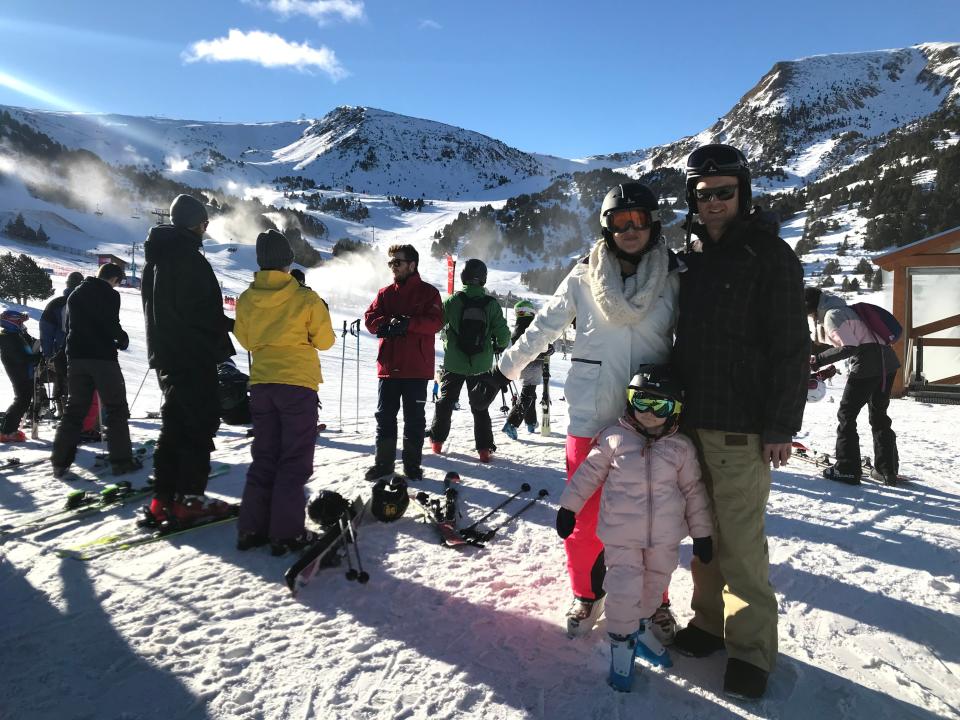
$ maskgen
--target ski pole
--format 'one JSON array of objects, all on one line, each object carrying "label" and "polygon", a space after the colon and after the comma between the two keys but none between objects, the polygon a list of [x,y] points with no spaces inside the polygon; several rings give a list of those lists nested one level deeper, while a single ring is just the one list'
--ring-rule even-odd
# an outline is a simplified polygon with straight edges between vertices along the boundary
[{"label": "ski pole", "polygon": [[530,500],[522,507],[514,513],[510,515],[499,524],[490,529],[479,538],[483,542],[488,542],[500,530],[529,509],[541,499],[549,494],[546,489],[541,489],[538,493],[537,497]]},{"label": "ski pole", "polygon": [[360,350],[360,320],[358,317],[351,325],[350,330],[351,334],[356,336],[356,389],[355,412],[355,431],[359,434],[359,378],[360,362],[359,358]]},{"label": "ski pole", "polygon": [[38,406],[39,400],[38,379],[38,366],[34,366],[33,400],[31,418],[31,438],[35,440],[39,438],[39,432],[38,428],[39,420]]},{"label": "ski pole", "polygon": [[341,366],[340,394],[339,405],[339,428],[338,432],[343,432],[342,415],[343,393],[344,367],[345,361],[345,338],[347,334],[347,321],[343,320],[343,328],[341,336],[342,353]]},{"label": "ski pole", "polygon": [[498,504],[480,518],[467,527],[460,530],[461,534],[468,532],[473,532],[482,523],[491,517],[497,512],[518,497],[520,493],[529,491],[532,487],[527,483],[523,483],[518,491],[517,491]]},{"label": "ski pole", "polygon": [[354,567],[349,549],[349,545],[347,531],[346,527],[350,522],[345,520],[346,512],[338,518],[338,526],[340,530],[340,539],[348,565],[348,570],[345,577],[349,580],[353,580],[358,576]]},{"label": "ski pole", "polygon": [[358,541],[356,533],[352,523],[348,522],[347,527],[348,532],[353,545],[357,568],[358,571],[353,579],[356,579],[360,584],[364,584],[368,582],[370,578],[369,574],[363,570],[361,558],[359,551]]},{"label": "ski pole", "polygon": [[135,404],[144,385],[146,378],[150,371],[149,365],[140,383],[133,399],[128,408],[128,412],[132,415],[132,411]]},{"label": "ski pole", "polygon": [[[501,413],[507,413],[509,410],[506,403],[506,398],[505,389],[501,387],[501,392],[502,404],[500,409]],[[501,353],[497,351],[495,354],[495,364],[494,371],[499,367]]]}]

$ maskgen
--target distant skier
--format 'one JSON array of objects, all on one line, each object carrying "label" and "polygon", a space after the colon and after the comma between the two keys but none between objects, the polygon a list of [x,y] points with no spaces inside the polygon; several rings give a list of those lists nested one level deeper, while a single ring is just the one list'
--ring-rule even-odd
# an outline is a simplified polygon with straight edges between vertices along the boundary
[{"label": "distant skier", "polygon": [[701,479],[694,443],[677,431],[682,409],[681,392],[667,366],[642,366],[628,385],[626,409],[620,420],[601,431],[586,459],[582,462],[562,494],[556,524],[559,537],[568,538],[576,526],[576,514],[601,487],[602,501],[597,534],[604,544],[607,629],[611,643],[610,685],[620,691],[629,692],[634,672],[634,658],[639,655],[656,665],[670,667],[670,656],[656,636],[650,618],[661,603],[662,588],[667,587],[679,557],[679,542],[687,535],[693,536],[693,555],[705,564],[711,562],[713,524],[708,497]]},{"label": "distant skier", "polygon": [[238,297],[234,334],[241,345],[253,353],[250,383],[250,403],[254,434],[252,461],[247,473],[238,526],[238,548],[242,550],[269,543],[274,556],[300,549],[314,538],[304,527],[305,507],[304,487],[312,473],[317,431],[318,401],[317,390],[322,378],[317,352],[331,348],[335,339],[327,309],[315,292],[299,284],[289,271],[294,255],[286,237],[274,229],[258,235],[256,243],[257,261],[260,269],[250,287]]},{"label": "distant skier", "polygon": [[30,317],[25,313],[9,309],[0,313],[0,359],[12,386],[14,397],[4,416],[0,431],[0,443],[26,442],[26,434],[19,428],[24,414],[33,403],[34,387],[34,375],[37,369],[37,365],[42,359],[42,355],[35,350],[36,341],[27,333],[24,324]]},{"label": "distant skier", "polygon": [[87,277],[70,295],[66,305],[67,321],[66,353],[68,368],[68,400],[65,414],[58,427],[53,443],[51,462],[54,477],[63,478],[74,461],[84,420],[90,410],[95,390],[102,408],[107,435],[107,447],[112,474],[120,475],[141,469],[143,463],[133,455],[128,424],[129,415],[124,378],[118,360],[118,350],[126,350],[130,339],[119,323],[121,299],[116,289],[124,279],[123,270],[116,264],[106,263],[100,266],[97,277]]},{"label": "distant skier", "polygon": [[869,407],[869,422],[873,434],[874,464],[871,476],[887,485],[896,485],[899,467],[896,437],[887,411],[893,382],[900,363],[893,349],[874,335],[853,309],[849,308],[842,298],[810,286],[804,290],[807,314],[814,320],[818,342],[835,346],[810,357],[811,371],[843,359],[847,359],[847,381],[838,409],[838,425],[834,465],[822,471],[825,478],[849,484],[859,484],[862,473],[857,418],[864,405]]},{"label": "distant skier", "polygon": [[[630,182],[610,188],[601,205],[599,220],[602,237],[595,242],[589,254],[578,262],[536,316],[522,337],[502,357],[498,369],[489,376],[489,401],[527,366],[576,319],[573,355],[564,390],[569,412],[566,446],[566,464],[568,481],[590,450],[593,436],[623,414],[623,389],[641,364],[668,362],[677,312],[679,262],[662,241],[658,199],[647,186]],[[565,541],[568,571],[574,599],[567,613],[567,633],[573,635],[590,631],[603,611],[604,548],[595,531],[600,501],[599,491],[583,506],[575,531]],[[665,590],[664,598],[653,620],[668,643],[676,626]]]},{"label": "distant skier", "polygon": [[53,399],[56,407],[58,417],[63,417],[67,393],[67,362],[65,350],[66,344],[66,331],[65,312],[67,301],[73,290],[85,279],[82,273],[75,271],[69,274],[66,280],[66,287],[61,295],[53,299],[45,306],[39,322],[41,346],[44,358],[54,369]]},{"label": "distant skier", "polygon": [[480,259],[468,259],[460,275],[464,289],[451,295],[443,302],[444,336],[444,370],[440,384],[441,392],[429,433],[433,452],[440,453],[450,431],[452,413],[465,383],[473,417],[475,446],[481,462],[489,462],[496,449],[489,412],[489,403],[484,398],[482,377],[490,372],[495,353],[505,348],[509,343],[510,331],[498,301],[484,290],[487,277],[487,266]]},{"label": "distant skier", "polygon": [[422,479],[423,473],[421,466],[425,426],[425,411],[427,384],[434,373],[434,339],[442,324],[442,307],[438,290],[422,280],[418,272],[419,254],[412,245],[393,245],[388,250],[390,268],[394,279],[393,283],[379,290],[377,296],[365,312],[364,320],[367,330],[380,338],[377,360],[379,382],[376,418],[376,451],[374,464],[365,474],[366,480],[375,481],[394,472],[398,435],[397,416],[402,402],[404,422],[402,457],[405,477],[412,480]]},{"label": "distant skier", "polygon": [[788,244],[777,236],[777,222],[751,208],[751,174],[744,154],[729,145],[711,144],[695,149],[686,162],[686,197],[689,210],[688,227],[699,237],[700,249],[681,256],[688,269],[681,276],[680,310],[673,364],[685,391],[684,431],[695,442],[715,514],[718,542],[716,563],[692,563],[694,618],[676,634],[674,646],[680,653],[701,658],[726,647],[727,660],[723,686],[725,694],[745,698],[761,698],[777,655],[777,599],[769,581],[769,560],[764,518],[771,482],[771,470],[790,459],[792,434],[800,430],[809,376],[809,337],[803,302],[802,266]]},{"label": "distant skier", "polygon": [[205,497],[214,437],[220,424],[217,365],[236,353],[227,333],[233,328],[233,321],[223,314],[223,299],[219,283],[209,263],[200,251],[208,220],[206,207],[190,195],[178,195],[170,205],[171,224],[152,227],[144,244],[145,262],[141,291],[145,320],[149,366],[155,369],[163,396],[161,428],[154,457],[155,494],[148,512],[156,523],[181,520],[188,521],[231,512],[228,503]]},{"label": "distant skier", "polygon": [[[533,433],[537,431],[537,414],[536,410],[537,390],[543,379],[543,358],[553,354],[554,350],[553,344],[548,344],[547,349],[538,355],[521,371],[520,378],[522,387],[519,397],[512,408],[503,427],[502,431],[514,440],[518,439],[517,430],[522,422],[526,423],[528,432]],[[515,344],[532,322],[536,313],[533,304],[526,300],[520,300],[514,305],[515,325],[511,338],[511,344]]]}]

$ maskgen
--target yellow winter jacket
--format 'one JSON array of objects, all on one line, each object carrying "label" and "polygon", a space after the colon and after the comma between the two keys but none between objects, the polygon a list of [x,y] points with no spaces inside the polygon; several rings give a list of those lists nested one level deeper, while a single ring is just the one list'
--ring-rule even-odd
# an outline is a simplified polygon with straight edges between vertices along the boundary
[{"label": "yellow winter jacket", "polygon": [[250,384],[273,383],[300,386],[316,390],[322,378],[317,350],[325,350],[333,346],[335,338],[328,311],[324,303],[313,290],[300,286],[296,279],[281,270],[257,271],[250,286],[237,300],[234,334],[243,347],[252,352],[253,359],[250,377]]}]

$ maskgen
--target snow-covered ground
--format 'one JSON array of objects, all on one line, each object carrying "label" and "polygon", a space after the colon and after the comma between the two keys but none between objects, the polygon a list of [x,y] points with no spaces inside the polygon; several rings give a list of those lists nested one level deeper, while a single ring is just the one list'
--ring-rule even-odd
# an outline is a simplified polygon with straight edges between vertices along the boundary
[{"label": "snow-covered ground", "polygon": [[[0,718],[38,720],[76,718],[245,718],[249,720],[355,718],[691,718],[869,718],[873,720],[960,716],[960,494],[955,456],[960,408],[897,400],[890,404],[904,474],[917,479],[904,487],[842,486],[818,479],[818,468],[796,460],[775,473],[768,515],[772,577],[780,607],[780,659],[763,702],[735,704],[720,694],[724,657],[697,660],[676,656],[672,670],[642,670],[630,695],[616,694],[604,684],[609,656],[602,623],[588,638],[567,640],[560,621],[570,598],[561,543],[553,530],[556,502],[564,483],[563,432],[566,422],[562,385],[569,363],[557,355],[553,364],[554,436],[522,435],[518,443],[497,432],[499,450],[492,466],[476,461],[468,410],[458,411],[445,455],[426,454],[424,490],[436,492],[450,469],[461,474],[465,513],[475,519],[525,482],[550,491],[547,499],[483,549],[448,550],[414,512],[392,524],[365,525],[359,543],[370,584],[348,583],[341,570],[326,570],[294,600],[281,579],[290,559],[234,549],[234,526],[221,526],[86,563],[57,557],[51,550],[130,524],[134,507],[0,544]],[[372,459],[376,340],[365,332],[323,353],[322,419],[331,430],[319,436],[310,492],[331,488],[349,497],[370,492],[361,475]],[[159,421],[143,418],[160,404],[155,380],[147,374],[139,294],[123,289],[121,322],[132,337],[129,351],[120,354],[131,403],[142,378],[147,378],[132,408],[134,439],[156,437]],[[368,266],[310,271],[308,281],[331,303],[335,329],[359,317],[374,288],[387,282],[383,257]],[[43,465],[16,473],[0,470],[0,524],[58,506],[67,490]],[[251,448],[242,428],[222,426],[214,458],[232,466],[230,474],[210,481],[210,494],[238,500]],[[801,442],[831,453],[841,377],[824,402],[808,405]],[[213,244],[207,255],[234,293],[249,277],[252,247],[229,253]],[[670,589],[680,622],[690,619],[689,540]],[[26,460],[48,455],[53,431],[44,426],[40,440],[0,449],[0,461],[15,454]],[[427,260],[423,272],[435,285],[444,282],[443,266]],[[412,227],[395,229],[390,242],[429,237]],[[78,462],[90,463],[99,446],[84,446]],[[872,455],[865,415],[861,420],[865,454]],[[0,381],[0,406],[11,398],[8,384]],[[41,303],[35,303],[29,328],[35,332]],[[504,421],[494,402],[495,430]]]}]

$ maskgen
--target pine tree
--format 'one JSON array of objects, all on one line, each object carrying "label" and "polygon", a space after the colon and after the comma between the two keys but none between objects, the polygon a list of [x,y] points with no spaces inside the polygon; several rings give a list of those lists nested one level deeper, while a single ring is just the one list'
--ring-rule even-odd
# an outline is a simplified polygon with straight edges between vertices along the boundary
[{"label": "pine tree", "polygon": [[26,303],[29,298],[34,298],[42,300],[48,298],[54,294],[50,276],[39,267],[33,259],[23,253],[16,257],[11,253],[7,253],[0,257],[0,297],[11,298],[21,305]]}]

